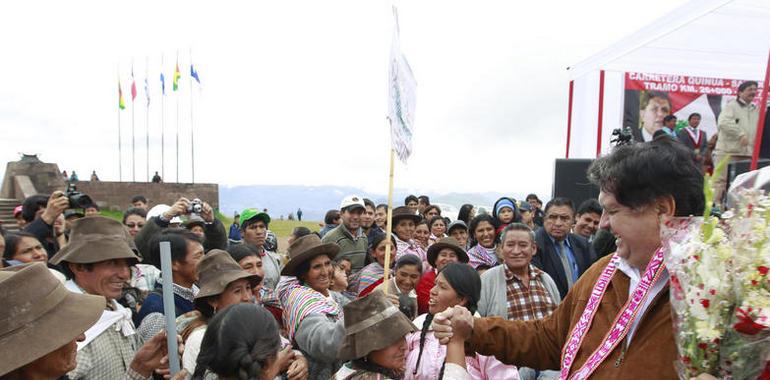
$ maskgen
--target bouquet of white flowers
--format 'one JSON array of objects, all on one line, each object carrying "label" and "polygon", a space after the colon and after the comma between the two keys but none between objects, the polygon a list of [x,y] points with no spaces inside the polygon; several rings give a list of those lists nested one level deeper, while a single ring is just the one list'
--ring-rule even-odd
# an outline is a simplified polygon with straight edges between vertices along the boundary
[{"label": "bouquet of white flowers", "polygon": [[734,286],[735,302],[720,353],[720,374],[727,379],[770,379],[770,273],[770,199],[759,190],[742,189],[738,193],[738,205],[724,216],[731,229],[730,238],[734,251],[732,278]]},{"label": "bouquet of white flowers", "polygon": [[670,289],[675,338],[680,358],[676,364],[680,379],[688,379],[702,373],[719,374],[719,360],[720,344],[726,330],[733,302],[732,285],[730,278],[732,263],[732,250],[726,234],[718,224],[718,219],[714,217],[672,218],[662,229],[662,239],[667,250],[666,266],[670,276]]}]

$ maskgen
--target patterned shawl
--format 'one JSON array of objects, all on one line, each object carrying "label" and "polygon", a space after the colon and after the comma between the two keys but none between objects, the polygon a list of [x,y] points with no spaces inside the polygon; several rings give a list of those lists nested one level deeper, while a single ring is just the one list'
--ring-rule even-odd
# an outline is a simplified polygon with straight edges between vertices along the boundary
[{"label": "patterned shawl", "polygon": [[371,263],[365,267],[360,271],[358,288],[356,290],[357,294],[368,287],[375,282],[383,278],[384,274],[384,268],[377,261]]},{"label": "patterned shawl", "polygon": [[284,325],[288,331],[288,338],[291,342],[301,322],[309,315],[318,314],[330,316],[336,320],[343,318],[343,310],[332,297],[329,298],[307,286],[300,285],[296,278],[283,278],[276,288],[283,311],[283,317]]}]

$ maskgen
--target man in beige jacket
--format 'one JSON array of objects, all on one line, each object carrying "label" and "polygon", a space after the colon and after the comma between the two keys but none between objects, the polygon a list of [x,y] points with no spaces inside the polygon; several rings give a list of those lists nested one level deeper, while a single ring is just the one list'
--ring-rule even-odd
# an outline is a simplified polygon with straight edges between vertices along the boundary
[{"label": "man in beige jacket", "polygon": [[[714,155],[714,164],[717,165],[726,156],[730,155],[730,161],[747,160],[752,158],[754,143],[758,120],[758,109],[752,102],[757,92],[758,83],[754,81],[746,81],[739,86],[737,98],[728,102],[724,107],[718,118],[718,137]],[[726,189],[727,170],[714,180],[714,198],[716,203],[721,205],[723,196]]]}]

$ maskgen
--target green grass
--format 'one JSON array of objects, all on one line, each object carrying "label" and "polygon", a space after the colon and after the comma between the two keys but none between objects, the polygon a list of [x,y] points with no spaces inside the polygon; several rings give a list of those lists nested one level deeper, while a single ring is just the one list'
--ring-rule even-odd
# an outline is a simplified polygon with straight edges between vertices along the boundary
[{"label": "green grass", "polygon": [[302,226],[306,227],[312,231],[316,231],[320,230],[320,226],[319,226],[317,221],[308,221],[286,220],[272,220],[268,228],[275,233],[278,238],[286,238],[290,236],[292,232],[295,227]]},{"label": "green grass", "polygon": [[[278,238],[285,238],[289,237],[294,228],[300,226],[308,227],[311,231],[318,231],[320,228],[317,221],[311,221],[281,220],[273,219],[268,228],[275,233]],[[123,213],[121,211],[101,210],[100,215],[111,218],[116,220],[122,222]],[[215,215],[224,225],[227,231],[232,223],[232,218],[228,217],[216,210]]]}]

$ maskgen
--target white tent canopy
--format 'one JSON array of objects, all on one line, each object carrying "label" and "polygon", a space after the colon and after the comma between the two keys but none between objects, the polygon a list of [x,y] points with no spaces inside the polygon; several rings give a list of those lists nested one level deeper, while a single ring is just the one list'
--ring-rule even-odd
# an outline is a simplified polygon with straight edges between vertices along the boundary
[{"label": "white tent canopy", "polygon": [[[770,0],[692,0],[681,7],[597,54],[569,68],[572,80],[571,111],[567,142],[567,158],[591,158],[608,151],[611,131],[622,127],[625,72],[635,72],[763,81],[768,63],[768,53],[770,46]],[[603,75],[603,103],[600,107],[600,81]],[[602,115],[601,128],[598,118]]]}]

